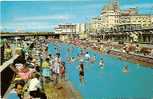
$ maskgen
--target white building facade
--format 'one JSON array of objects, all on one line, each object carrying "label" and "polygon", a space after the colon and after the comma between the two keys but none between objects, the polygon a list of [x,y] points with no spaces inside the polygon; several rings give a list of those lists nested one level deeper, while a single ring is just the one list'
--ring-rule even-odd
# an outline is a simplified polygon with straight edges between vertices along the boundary
[{"label": "white building facade", "polygon": [[55,27],[55,33],[58,34],[76,34],[76,25],[74,24],[60,24],[62,25],[57,25],[59,26]]},{"label": "white building facade", "polygon": [[[138,14],[138,12],[136,8],[130,8],[126,10],[120,10],[119,5],[117,1],[118,0],[112,0],[114,1],[110,4],[104,7],[101,12],[100,16],[93,18],[89,24],[90,28],[90,34],[91,32],[94,33],[99,33],[106,32],[110,31],[119,30],[120,26],[122,26],[120,27],[124,30],[125,28],[125,30],[132,29],[132,30],[137,29],[145,29],[152,28],[153,24],[153,15],[146,15]],[[124,28],[123,28],[122,27],[124,26]]]}]

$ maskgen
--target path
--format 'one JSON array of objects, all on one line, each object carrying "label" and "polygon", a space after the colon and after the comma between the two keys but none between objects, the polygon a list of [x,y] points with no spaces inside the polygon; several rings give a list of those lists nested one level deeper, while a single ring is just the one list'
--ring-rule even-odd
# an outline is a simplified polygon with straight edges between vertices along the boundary
[{"label": "path", "polygon": [[45,83],[44,86],[45,92],[47,96],[48,99],[82,99],[79,93],[74,90],[69,82],[65,81],[63,81],[59,83],[56,87],[51,83]]}]

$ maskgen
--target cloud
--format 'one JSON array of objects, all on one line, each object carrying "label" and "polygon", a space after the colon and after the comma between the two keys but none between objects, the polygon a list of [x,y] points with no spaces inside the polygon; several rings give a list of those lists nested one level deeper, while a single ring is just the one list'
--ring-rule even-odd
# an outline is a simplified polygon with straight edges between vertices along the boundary
[{"label": "cloud", "polygon": [[53,29],[56,25],[43,22],[29,22],[31,23],[27,22],[20,22],[16,23],[12,23],[4,24],[2,28],[1,29],[1,30],[10,31],[8,30],[14,31],[18,30],[25,31],[52,31]]},{"label": "cloud", "polygon": [[142,4],[136,4],[124,5],[120,6],[125,9],[128,8],[137,7],[143,9],[144,8],[148,8],[153,9],[153,4],[149,3],[146,3]]},{"label": "cloud", "polygon": [[[53,31],[54,27],[63,22],[66,22],[70,20],[70,18],[75,18],[75,16],[73,15],[54,15],[50,16],[35,16],[21,17],[17,17],[15,18],[11,21],[7,22],[3,22],[2,26],[3,24],[3,26],[4,27],[0,28],[1,30],[10,31],[22,30],[25,31]],[[55,22],[53,21],[57,20],[59,21]]]},{"label": "cloud", "polygon": [[16,21],[39,21],[52,20],[66,20],[76,17],[73,15],[52,15],[48,16],[35,16],[23,17],[19,17],[13,20]]}]

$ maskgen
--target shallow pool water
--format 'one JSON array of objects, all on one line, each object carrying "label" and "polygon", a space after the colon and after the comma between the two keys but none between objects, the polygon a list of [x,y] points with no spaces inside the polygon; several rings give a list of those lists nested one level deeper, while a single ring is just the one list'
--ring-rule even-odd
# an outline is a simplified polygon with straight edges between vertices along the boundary
[{"label": "shallow pool water", "polygon": [[[93,65],[87,62],[83,63],[85,64],[85,81],[84,86],[80,84],[79,76],[79,72],[77,68],[79,64],[78,60],[71,64],[67,63],[66,64],[66,69],[68,78],[76,90],[78,90],[84,99],[152,99],[153,97],[153,69],[149,68],[146,68],[145,66],[125,61],[119,59],[115,57],[108,55],[102,55],[97,53],[92,50],[88,50],[90,56],[96,55],[96,61]],[[73,56],[75,57],[80,52],[80,48],[75,46],[66,44],[62,43],[59,43],[58,46],[61,46],[60,51],[62,59],[62,61],[66,61],[66,57],[69,56]],[[51,43],[50,42],[48,50],[50,54],[54,54],[58,51],[55,50],[55,44]],[[103,69],[99,68],[98,64],[101,57],[104,59],[105,66]],[[122,70],[123,66],[126,66],[124,65],[128,65],[129,72],[127,73],[123,73]],[[73,46],[74,48],[73,52],[68,52],[66,48],[71,47]]]}]

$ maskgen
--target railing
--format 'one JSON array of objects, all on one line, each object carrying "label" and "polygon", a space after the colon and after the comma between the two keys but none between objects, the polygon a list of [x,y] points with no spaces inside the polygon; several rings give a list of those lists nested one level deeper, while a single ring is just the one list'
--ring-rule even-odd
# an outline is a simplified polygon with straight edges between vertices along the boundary
[{"label": "railing", "polygon": [[19,55],[14,55],[11,59],[3,63],[4,64],[0,66],[1,78],[0,94],[1,95],[0,98],[2,98],[8,89],[10,85],[15,74],[15,73],[10,67],[10,66],[13,62],[18,56]]},{"label": "railing", "polygon": [[0,90],[1,98],[2,98],[8,89],[11,84],[13,78],[15,74],[15,72],[10,68],[10,64],[11,66],[14,61],[19,55],[17,55],[17,53],[15,51],[15,47],[12,48],[13,52],[12,50],[12,56],[13,54],[12,58],[11,58],[3,63],[0,67],[1,77],[1,86]]}]

